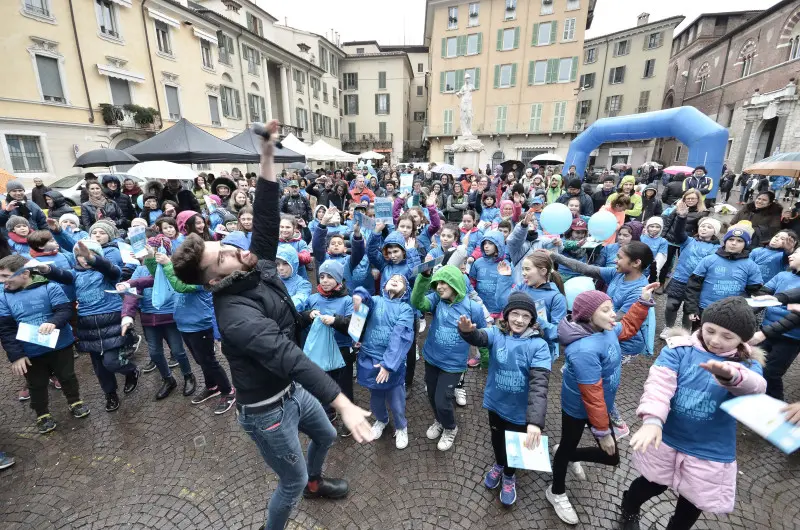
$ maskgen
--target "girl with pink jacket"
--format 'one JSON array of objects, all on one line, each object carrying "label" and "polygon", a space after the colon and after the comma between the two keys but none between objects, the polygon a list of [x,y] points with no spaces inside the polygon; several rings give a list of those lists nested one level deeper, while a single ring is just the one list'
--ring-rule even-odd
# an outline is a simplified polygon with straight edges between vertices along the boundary
[{"label": "girl with pink jacket", "polygon": [[634,464],[642,476],[633,481],[622,497],[623,530],[638,530],[641,504],[671,488],[679,495],[675,513],[668,522],[667,530],[691,529],[702,512],[728,513],[733,511],[737,476],[736,451],[736,420],[719,407],[724,401],[741,395],[765,393],[766,383],[762,376],[763,352],[746,344],[758,328],[752,311],[742,297],[730,297],[710,304],[703,313],[701,329],[690,336],[672,336],[650,370],[637,413],[643,420],[643,425],[631,440]]}]

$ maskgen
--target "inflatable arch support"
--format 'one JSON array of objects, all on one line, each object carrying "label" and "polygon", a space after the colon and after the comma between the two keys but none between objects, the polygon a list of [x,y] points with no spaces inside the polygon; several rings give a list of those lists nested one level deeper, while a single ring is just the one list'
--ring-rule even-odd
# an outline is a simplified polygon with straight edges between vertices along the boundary
[{"label": "inflatable arch support", "polygon": [[619,142],[643,140],[658,138],[674,137],[688,147],[688,159],[686,165],[692,167],[704,165],[715,184],[708,197],[716,197],[729,135],[728,130],[717,123],[694,107],[684,106],[683,107],[626,116],[599,119],[571,142],[563,171],[566,176],[570,165],[575,165],[580,175],[586,166],[590,152],[607,142]]}]

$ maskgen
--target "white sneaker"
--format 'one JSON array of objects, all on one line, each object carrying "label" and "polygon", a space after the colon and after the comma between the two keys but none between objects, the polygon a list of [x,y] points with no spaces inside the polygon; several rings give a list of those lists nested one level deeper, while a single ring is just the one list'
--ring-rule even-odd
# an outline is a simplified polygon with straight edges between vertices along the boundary
[{"label": "white sneaker", "polygon": [[439,438],[443,431],[443,426],[437,420],[427,429],[426,435],[428,439],[433,440]]},{"label": "white sneaker", "polygon": [[457,425],[454,429],[444,429],[438,443],[437,448],[441,451],[446,451],[450,449],[453,444],[458,431]]},{"label": "white sneaker", "polygon": [[661,333],[659,336],[659,338],[665,341],[669,338],[667,328],[665,328]]},{"label": "white sneaker", "polygon": [[558,495],[552,493],[552,485],[546,489],[546,498],[553,506],[559,518],[567,524],[574,525],[578,524],[579,520],[577,515],[565,493]]},{"label": "white sneaker", "polygon": [[467,402],[466,390],[463,388],[454,388],[454,392],[456,404],[459,406],[466,406]]},{"label": "white sneaker", "polygon": [[396,441],[395,441],[397,449],[405,449],[408,445],[408,437],[407,428],[405,429],[400,429],[396,430],[395,435]]},{"label": "white sneaker", "polygon": [[[587,477],[584,471],[580,462],[571,462],[568,464],[568,468],[577,479],[581,481],[586,481]],[[553,448],[554,455],[557,450],[560,444],[554,444]]]},{"label": "white sneaker", "polygon": [[380,438],[387,424],[376,420],[373,424],[371,428],[372,432],[373,440],[376,440]]}]

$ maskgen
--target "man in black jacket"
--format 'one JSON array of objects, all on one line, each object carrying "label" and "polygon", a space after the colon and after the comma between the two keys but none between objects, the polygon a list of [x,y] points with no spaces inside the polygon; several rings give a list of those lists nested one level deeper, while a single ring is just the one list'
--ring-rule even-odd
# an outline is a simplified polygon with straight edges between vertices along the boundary
[{"label": "man in black jacket", "polygon": [[185,189],[179,179],[168,179],[166,187],[162,190],[159,202],[160,205],[166,200],[170,200],[178,204],[177,209],[178,213],[189,210],[190,211],[201,212],[201,206],[192,191]]},{"label": "man in black jacket", "polygon": [[601,185],[591,196],[595,212],[598,212],[607,202],[610,195],[616,192],[615,185],[615,178],[611,175],[606,175],[603,180]]},{"label": "man in black jacket", "polygon": [[122,217],[117,224],[117,228],[126,229],[130,226],[130,222],[136,217],[136,213],[132,203],[130,197],[121,193],[120,182],[117,176],[108,174],[110,175],[104,175],[102,179],[103,191],[105,195],[109,200],[113,200],[117,205],[122,213]]},{"label": "man in black jacket", "polygon": [[[265,140],[262,155],[262,173],[256,188],[252,240],[249,252],[222,242],[205,242],[195,235],[190,235],[172,257],[175,273],[184,283],[204,284],[214,291],[214,302],[224,355],[228,359],[233,383],[237,390],[238,420],[243,429],[255,441],[267,463],[279,477],[278,486],[269,503],[267,523],[263,528],[282,529],[301,494],[306,497],[342,498],[349,492],[346,480],[322,477],[322,468],[328,450],[336,438],[336,431],[328,419],[320,402],[333,407],[358,443],[372,441],[371,427],[367,420],[370,413],[356,406],[343,395],[335,382],[302,352],[299,334],[304,323],[278,274],[275,262],[278,244],[278,184],[273,165],[274,142]],[[299,429],[311,438],[306,461],[298,436]],[[267,127],[273,137],[277,131],[278,122],[273,120]]]}]

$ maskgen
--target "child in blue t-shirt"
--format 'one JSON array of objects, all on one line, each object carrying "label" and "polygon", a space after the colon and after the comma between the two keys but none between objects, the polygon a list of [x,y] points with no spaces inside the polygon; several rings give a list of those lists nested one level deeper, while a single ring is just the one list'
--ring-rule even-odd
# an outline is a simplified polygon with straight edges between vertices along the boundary
[{"label": "child in blue t-shirt", "polygon": [[762,276],[762,279],[765,284],[780,272],[786,269],[788,255],[794,251],[794,244],[797,240],[797,236],[795,232],[790,230],[781,230],[772,237],[767,245],[753,249],[750,254],[750,259],[758,265]]},{"label": "child in blue t-shirt", "polygon": [[283,244],[279,244],[275,261],[278,273],[286,288],[296,308],[302,307],[311,294],[312,287],[309,281],[302,278],[297,272],[299,265],[299,259],[296,251],[291,245]]},{"label": "child in blue t-shirt", "polygon": [[469,277],[473,286],[485,304],[492,318],[499,317],[503,306],[498,304],[496,298],[497,285],[499,276],[498,265],[502,262],[508,263],[505,259],[505,239],[502,232],[494,229],[486,232],[482,239],[479,246],[482,256],[473,263],[469,270]]},{"label": "child in blue t-shirt", "polygon": [[603,246],[597,255],[594,264],[599,267],[615,267],[618,259],[618,252],[620,247],[629,243],[634,240],[634,231],[630,223],[626,223],[617,230],[617,234],[616,241],[612,243]]},{"label": "child in blue t-shirt", "polygon": [[663,218],[659,216],[655,216],[647,220],[640,241],[646,244],[650,249],[653,255],[653,262],[650,267],[649,280],[653,282],[657,281],[661,270],[667,260],[668,248],[668,242],[662,235],[664,224]]},{"label": "child in blue t-shirt", "polygon": [[738,396],[763,393],[767,384],[761,375],[763,352],[746,344],[757,330],[756,320],[751,309],[743,298],[735,295],[709,304],[703,313],[701,328],[691,336],[671,337],[650,370],[637,413],[644,425],[631,438],[634,464],[641,476],[633,481],[623,496],[622,507],[624,522],[638,521],[641,505],[672,487],[678,496],[676,511],[668,523],[668,528],[691,528],[703,511],[715,513],[729,513],[733,511],[737,476],[736,453],[737,421],[720,407],[724,402]]},{"label": "child in blue t-shirt", "polygon": [[499,500],[506,506],[512,506],[516,500],[515,468],[508,465],[505,435],[506,431],[527,433],[525,446],[532,450],[539,445],[546,414],[548,382],[551,366],[551,357],[549,347],[541,337],[537,324],[537,309],[532,299],[526,293],[516,292],[509,297],[496,326],[479,331],[467,315],[461,315],[458,325],[461,338],[471,345],[490,348],[488,375],[484,394],[483,407],[489,411],[489,423],[495,462],[485,476],[484,485],[489,489],[496,489],[503,482]]},{"label": "child in blue t-shirt", "polygon": [[498,207],[495,206],[496,201],[496,197],[487,190],[483,195],[478,209],[480,216],[479,220],[483,222],[492,223],[498,216],[500,211]]}]

